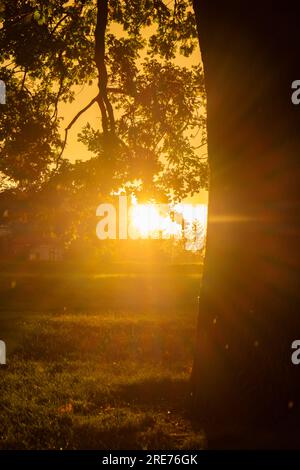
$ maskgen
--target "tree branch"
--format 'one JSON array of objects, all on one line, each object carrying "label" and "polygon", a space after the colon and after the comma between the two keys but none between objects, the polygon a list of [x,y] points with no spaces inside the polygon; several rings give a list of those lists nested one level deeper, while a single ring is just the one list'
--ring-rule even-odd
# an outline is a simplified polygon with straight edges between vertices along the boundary
[{"label": "tree branch", "polygon": [[95,61],[98,72],[98,81],[99,93],[98,102],[102,117],[103,132],[106,133],[110,132],[115,133],[115,122],[113,108],[109,100],[107,93],[108,76],[105,61],[105,36],[108,18],[108,0],[97,0],[97,21],[95,33]]},{"label": "tree branch", "polygon": [[57,29],[64,21],[66,19],[70,16],[69,13],[66,13],[57,23],[50,32],[50,37],[53,36],[53,35]]},{"label": "tree branch", "polygon": [[23,78],[21,84],[21,91],[23,91],[25,84],[27,74],[27,70],[26,67],[23,75]]},{"label": "tree branch", "polygon": [[[65,135],[61,151],[57,159],[56,168],[57,169],[65,149],[67,142],[69,131],[77,121],[81,115],[85,113],[93,104],[97,102],[101,112],[102,120],[103,133],[107,134],[110,132],[115,133],[115,122],[113,108],[110,102],[107,94],[108,90],[107,91],[108,76],[105,61],[105,38],[108,16],[108,0],[97,0],[97,21],[95,33],[95,61],[98,72],[98,80],[99,94],[95,97],[82,109],[77,113],[69,124],[65,129]],[[65,15],[59,23],[61,23],[65,19]],[[113,90],[117,93],[117,89]]]},{"label": "tree branch", "polygon": [[85,113],[96,101],[97,103],[98,97],[100,95],[98,95],[92,99],[89,103],[76,114],[69,124],[65,129],[65,135],[63,145],[60,153],[57,159],[56,170],[58,167],[58,165],[61,158],[64,152],[67,143],[68,135],[69,130],[70,130],[77,121],[81,115]]}]

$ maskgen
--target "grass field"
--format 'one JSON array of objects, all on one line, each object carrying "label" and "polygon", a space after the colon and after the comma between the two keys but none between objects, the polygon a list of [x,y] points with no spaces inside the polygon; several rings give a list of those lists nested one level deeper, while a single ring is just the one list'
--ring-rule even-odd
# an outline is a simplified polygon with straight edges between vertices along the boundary
[{"label": "grass field", "polygon": [[2,267],[0,274],[1,311],[0,316],[0,338],[6,342],[8,366],[0,369],[1,418],[0,449],[201,449],[206,445],[203,431],[193,427],[188,415],[189,376],[191,370],[199,285],[201,273],[201,266],[158,268],[125,268],[103,273],[88,274],[77,269],[53,266],[45,268],[17,269]]}]

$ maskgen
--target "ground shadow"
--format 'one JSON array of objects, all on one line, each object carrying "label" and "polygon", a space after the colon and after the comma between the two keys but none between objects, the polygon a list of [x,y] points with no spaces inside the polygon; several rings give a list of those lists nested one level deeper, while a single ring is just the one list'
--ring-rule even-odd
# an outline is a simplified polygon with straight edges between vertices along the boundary
[{"label": "ground shadow", "polygon": [[181,410],[185,413],[188,413],[189,406],[190,384],[188,380],[180,379],[177,380],[165,378],[161,380],[155,380],[151,379],[129,384],[120,385],[115,393],[115,397],[125,401],[129,404],[134,404],[142,406],[156,406],[165,408]]}]

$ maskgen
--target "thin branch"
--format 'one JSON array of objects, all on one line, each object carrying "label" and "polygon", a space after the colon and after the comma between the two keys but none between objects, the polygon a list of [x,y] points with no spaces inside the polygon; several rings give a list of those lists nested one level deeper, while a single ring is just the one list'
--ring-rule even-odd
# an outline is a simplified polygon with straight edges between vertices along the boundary
[{"label": "thin branch", "polygon": [[29,88],[24,85],[24,88],[28,94],[32,97],[33,97],[33,94]]},{"label": "thin branch", "polygon": [[207,146],[207,142],[204,142],[204,143],[198,146],[192,147],[196,150],[197,150],[204,147],[205,146]]},{"label": "thin branch", "polygon": [[[198,126],[198,128],[195,134],[191,136],[194,140],[198,135],[200,131],[201,130],[203,129],[203,125],[200,123]],[[199,116],[197,112],[197,117],[199,120]]]},{"label": "thin branch", "polygon": [[207,160],[208,159],[208,155],[206,152],[205,154],[201,154],[199,157],[199,160]]},{"label": "thin branch", "polygon": [[70,16],[69,13],[66,13],[58,22],[50,32],[50,37],[53,36],[53,35],[57,29],[63,22],[66,19]]},{"label": "thin branch", "polygon": [[56,169],[58,168],[59,162],[62,157],[63,154],[66,146],[68,137],[68,133],[70,130],[80,117],[83,114],[98,100],[98,95],[92,99],[89,103],[76,114],[69,124],[65,129],[65,135],[63,145],[60,153],[57,159]]},{"label": "thin branch", "polygon": [[25,69],[23,76],[22,82],[21,85],[21,91],[23,91],[25,84],[27,74],[27,70]]}]

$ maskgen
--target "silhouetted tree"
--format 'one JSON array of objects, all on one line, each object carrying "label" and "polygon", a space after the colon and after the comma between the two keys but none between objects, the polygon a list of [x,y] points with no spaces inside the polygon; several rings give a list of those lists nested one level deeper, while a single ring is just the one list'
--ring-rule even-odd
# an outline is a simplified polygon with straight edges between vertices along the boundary
[{"label": "silhouetted tree", "polygon": [[[118,189],[120,185],[139,180],[144,192],[150,195],[160,194],[178,198],[193,193],[207,184],[207,169],[206,156],[201,158],[192,136],[199,131],[205,143],[205,105],[203,74],[199,64],[189,68],[177,66],[173,61],[178,49],[185,55],[191,54],[195,45],[195,21],[190,1],[181,0],[170,6],[159,0],[132,1],[78,0],[71,2],[49,0],[45,1],[25,0],[14,2],[0,0],[0,74],[7,84],[7,106],[1,109],[0,132],[0,172],[17,185],[21,190],[39,187],[57,170],[63,159],[63,152],[70,131],[79,118],[83,119],[86,112],[91,106],[98,105],[101,116],[98,127],[94,130],[86,121],[79,138],[98,160],[99,165],[95,180],[101,181],[102,192],[107,194],[112,189]],[[60,108],[61,103],[75,101],[75,86],[86,84],[92,85],[98,83],[95,96],[67,123],[63,123]],[[61,139],[61,128],[65,128],[65,136]]]},{"label": "silhouetted tree", "polygon": [[[28,225],[47,220],[48,229],[63,237],[62,226],[68,239],[77,236],[83,225],[94,235],[95,209],[101,198],[108,198],[111,191],[124,187],[146,199],[182,198],[207,185],[207,158],[202,148],[205,144],[205,99],[203,74],[199,63],[189,68],[180,66],[173,61],[178,51],[188,57],[195,47],[196,27],[190,1],[183,0],[167,5],[161,0],[130,1],[76,0],[69,2],[62,0],[22,0],[15,2],[0,0],[0,76],[7,84],[7,105],[0,108],[0,190],[6,190],[12,183],[28,200],[27,206],[37,210],[28,212]],[[73,164],[64,159],[64,151],[70,131],[80,118],[84,124],[78,138],[90,151],[91,158],[85,162]],[[76,86],[95,85],[95,96],[68,122],[64,122],[60,107],[62,103],[74,103]],[[92,128],[85,116],[87,110],[98,105],[101,118],[96,128]]]}]

